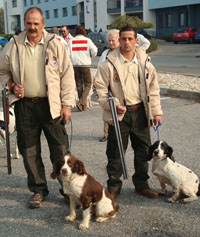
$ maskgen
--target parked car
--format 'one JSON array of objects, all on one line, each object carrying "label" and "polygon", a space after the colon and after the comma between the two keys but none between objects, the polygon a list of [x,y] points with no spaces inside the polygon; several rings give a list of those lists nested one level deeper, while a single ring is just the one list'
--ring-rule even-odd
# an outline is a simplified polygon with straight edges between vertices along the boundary
[{"label": "parked car", "polygon": [[146,39],[151,40],[152,38],[145,30],[141,29],[137,29],[137,33],[138,33],[144,36]]},{"label": "parked car", "polygon": [[5,37],[0,36],[0,48],[3,48],[6,44],[7,42],[8,44],[8,39],[4,38]]},{"label": "parked car", "polygon": [[108,42],[107,39],[107,33],[105,32],[93,32],[88,34],[88,38],[90,38],[96,46],[98,48],[98,52],[97,55],[100,56],[103,52],[105,50],[109,48]]},{"label": "parked car", "polygon": [[184,28],[179,30],[173,34],[173,40],[174,44],[177,44],[179,42],[184,42],[191,43],[195,42],[195,38],[197,29],[195,28]]},{"label": "parked car", "polygon": [[199,28],[196,32],[195,41],[199,43],[200,43],[200,30]]}]

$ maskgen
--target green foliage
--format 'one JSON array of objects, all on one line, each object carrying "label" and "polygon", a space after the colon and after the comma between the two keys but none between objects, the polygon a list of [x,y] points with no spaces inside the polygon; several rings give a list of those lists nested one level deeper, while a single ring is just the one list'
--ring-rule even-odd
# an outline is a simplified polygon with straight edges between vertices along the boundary
[{"label": "green foliage", "polygon": [[152,23],[147,23],[143,21],[139,18],[136,16],[130,17],[132,16],[123,15],[125,16],[120,16],[116,18],[116,20],[107,28],[112,29],[120,29],[128,24],[132,25],[135,29],[143,29],[155,27],[154,26]]},{"label": "green foliage", "polygon": [[90,29],[86,29],[86,31],[87,35],[93,31],[89,28]]},{"label": "green foliage", "polygon": [[99,32],[102,32],[102,28],[101,29],[100,27]]},{"label": "green foliage", "polygon": [[148,47],[147,53],[153,52],[153,51],[157,50],[158,46],[157,41],[155,40],[150,40],[150,44],[151,42],[149,49]]},{"label": "green foliage", "polygon": [[172,42],[172,37],[174,36],[170,35],[166,35],[168,34],[164,35],[161,37],[161,39],[166,41],[167,42]]},{"label": "green foliage", "polygon": [[4,27],[4,12],[3,8],[0,8],[0,34],[1,34],[5,32]]}]

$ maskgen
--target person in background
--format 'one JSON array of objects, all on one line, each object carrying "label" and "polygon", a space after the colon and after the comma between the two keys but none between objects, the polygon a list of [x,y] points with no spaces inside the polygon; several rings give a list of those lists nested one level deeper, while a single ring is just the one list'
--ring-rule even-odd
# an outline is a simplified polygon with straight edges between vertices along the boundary
[{"label": "person in background", "polygon": [[95,84],[99,102],[103,110],[103,120],[109,123],[109,129],[106,154],[108,159],[107,168],[108,177],[107,186],[109,192],[113,193],[116,199],[120,195],[122,184],[121,178],[122,174],[122,168],[115,130],[109,105],[108,92],[110,91],[114,97],[115,101],[124,151],[126,152],[129,139],[130,138],[132,148],[134,152],[134,165],[135,171],[132,177],[132,181],[135,187],[135,193],[153,199],[158,198],[158,194],[150,189],[148,182],[148,151],[151,144],[150,133],[150,128],[153,124],[157,125],[162,122],[162,113],[160,101],[160,91],[155,68],[151,63],[147,54],[140,48],[136,46],[137,40],[137,34],[135,30],[130,24],[121,29],[119,35],[120,43],[120,47],[114,50],[107,55],[107,61],[102,64],[98,69],[95,79]]},{"label": "person in background", "polygon": [[12,41],[7,44],[2,53],[0,59],[0,83],[4,86],[7,82],[11,80],[13,84],[12,91],[12,96],[13,100],[9,100],[11,104],[15,99],[15,108],[14,108],[16,120],[17,139],[19,150],[23,158],[25,169],[27,173],[27,182],[29,190],[34,193],[28,203],[29,208],[40,208],[42,204],[49,192],[45,173],[45,169],[41,154],[41,143],[40,139],[42,130],[48,142],[50,153],[50,160],[53,163],[63,155],[69,152],[69,146],[68,137],[64,124],[71,119],[71,107],[74,103],[75,97],[75,84],[73,67],[67,51],[64,45],[59,42],[53,35],[44,30],[45,22],[42,10],[36,7],[32,7],[27,9],[24,15],[24,20],[25,30],[17,36],[14,36]]},{"label": "person in background", "polygon": [[56,35],[56,39],[60,41],[62,43],[67,47],[67,43],[59,34],[59,32],[58,27],[52,27],[51,29],[51,33]]},{"label": "person in background", "polygon": [[92,41],[92,40],[87,37],[85,27],[80,25],[75,27],[75,37],[69,41],[67,46],[73,66],[74,66],[75,76],[76,86],[79,100],[77,104],[77,107],[80,112],[88,110],[87,109],[87,98],[89,94],[90,90],[92,86],[92,81],[90,69],[91,61],[91,57],[93,57],[97,55],[97,48]]},{"label": "person in background", "polygon": [[149,40],[145,38],[142,34],[137,33],[137,37],[136,46],[137,46],[145,51],[149,48],[151,43],[150,42]]},{"label": "person in background", "polygon": [[[104,62],[106,61],[106,58],[109,52],[110,52],[116,48],[119,47],[119,30],[117,29],[112,29],[108,31],[107,36],[107,40],[109,45],[109,49],[106,49],[102,54],[100,58],[98,63],[98,67]],[[104,136],[98,141],[102,142],[106,141],[108,136],[108,128],[109,126],[107,122],[104,122]]]},{"label": "person in background", "polygon": [[67,43],[73,38],[71,34],[70,33],[68,26],[62,26],[61,29],[61,33],[63,38],[66,42]]}]

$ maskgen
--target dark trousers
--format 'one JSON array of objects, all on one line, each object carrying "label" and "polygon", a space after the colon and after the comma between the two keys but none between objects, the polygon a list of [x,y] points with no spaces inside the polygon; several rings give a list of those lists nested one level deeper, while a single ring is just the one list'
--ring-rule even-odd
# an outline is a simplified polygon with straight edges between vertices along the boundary
[{"label": "dark trousers", "polygon": [[77,90],[80,104],[81,104],[87,107],[87,98],[89,94],[92,84],[92,82],[90,68],[86,68],[76,67],[74,68],[75,74],[75,78]]},{"label": "dark trousers", "polygon": [[[134,184],[136,189],[140,190],[149,186],[147,181],[149,177],[148,174],[148,162],[147,164],[148,156],[148,149],[151,143],[150,136],[150,131],[148,127],[146,115],[143,107],[136,111],[128,112],[127,111],[122,121],[119,123],[124,151],[128,150],[127,149],[129,137],[131,141],[131,145],[134,151],[134,164],[135,172],[132,177],[133,184]],[[107,182],[108,190],[113,193],[120,193],[122,186],[122,181],[119,179],[122,175],[122,169],[120,157],[119,152],[114,126],[109,125],[109,129],[107,145],[107,150],[106,152],[108,160],[107,169],[108,176],[109,178]]]},{"label": "dark trousers", "polygon": [[22,100],[17,101],[15,105],[16,126],[17,132],[17,139],[19,150],[23,158],[25,169],[27,173],[27,178],[28,186],[31,191],[35,193],[40,193],[46,196],[49,193],[46,180],[44,163],[43,163],[41,155],[41,132],[43,131],[48,143],[49,148],[50,152],[50,157],[52,164],[63,155],[68,152],[69,147],[68,140],[68,136],[65,129],[64,125],[60,124],[59,118],[52,119],[49,106],[48,101],[36,103],[31,102],[24,99],[20,99]]}]

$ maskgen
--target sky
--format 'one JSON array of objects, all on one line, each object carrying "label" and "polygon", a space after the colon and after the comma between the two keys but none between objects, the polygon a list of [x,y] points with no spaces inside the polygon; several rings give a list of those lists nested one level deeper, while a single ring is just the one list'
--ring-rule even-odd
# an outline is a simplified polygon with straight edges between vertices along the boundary
[{"label": "sky", "polygon": [[0,0],[0,8],[4,7],[3,6],[3,0]]}]

